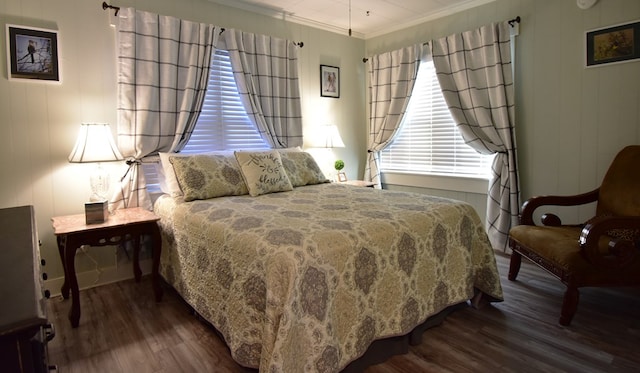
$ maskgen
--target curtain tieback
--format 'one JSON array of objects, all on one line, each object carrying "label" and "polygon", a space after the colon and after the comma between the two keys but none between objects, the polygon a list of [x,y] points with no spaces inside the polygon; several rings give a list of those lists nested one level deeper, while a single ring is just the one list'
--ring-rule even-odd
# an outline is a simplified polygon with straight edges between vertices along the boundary
[{"label": "curtain tieback", "polygon": [[127,176],[132,169],[142,164],[142,161],[139,159],[133,158],[129,158],[125,160],[125,163],[129,166],[127,169],[127,170],[123,176],[120,181],[124,181]]}]

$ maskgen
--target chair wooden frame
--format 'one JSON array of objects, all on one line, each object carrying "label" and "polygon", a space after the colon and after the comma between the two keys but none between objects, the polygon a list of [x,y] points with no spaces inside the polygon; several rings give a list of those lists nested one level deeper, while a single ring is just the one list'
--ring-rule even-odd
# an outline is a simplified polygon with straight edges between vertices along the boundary
[{"label": "chair wooden frame", "polygon": [[[628,229],[640,231],[640,216],[622,216],[602,215],[592,219],[586,224],[572,227],[582,227],[578,239],[580,256],[591,265],[587,268],[594,271],[600,271],[607,275],[601,276],[586,276],[582,273],[577,273],[575,268],[560,264],[541,255],[533,248],[521,242],[516,238],[510,235],[509,244],[512,251],[508,276],[508,280],[515,281],[521,265],[522,255],[556,277],[567,286],[563,301],[559,323],[566,326],[570,324],[577,310],[579,299],[579,292],[577,288],[591,286],[603,287],[616,286],[640,286],[640,274],[631,279],[619,277],[615,275],[630,265],[637,266],[640,255],[637,243],[627,239],[615,238],[608,235],[613,229]],[[520,225],[536,226],[534,219],[534,211],[544,206],[577,206],[600,201],[600,187],[592,191],[574,196],[540,196],[531,198],[523,204],[520,219]],[[562,227],[561,218],[554,214],[548,213],[542,215],[540,220],[542,226],[553,227]],[[608,250],[603,252],[602,245],[603,240],[608,241]],[[640,147],[633,147],[636,152],[640,151]],[[636,169],[629,172],[638,172]]]}]

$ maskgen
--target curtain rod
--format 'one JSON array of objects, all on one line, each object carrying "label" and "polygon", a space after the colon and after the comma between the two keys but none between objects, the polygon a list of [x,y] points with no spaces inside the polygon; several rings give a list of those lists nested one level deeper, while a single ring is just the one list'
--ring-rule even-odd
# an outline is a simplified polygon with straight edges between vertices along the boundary
[{"label": "curtain rod", "polygon": [[[110,5],[105,2],[103,2],[102,5],[102,9],[104,10],[109,9],[113,9],[115,10],[115,14],[113,15],[117,16],[120,9],[120,7]],[[294,44],[301,48],[305,45],[304,44],[303,42],[294,42]],[[221,35],[225,30],[225,28],[221,28],[220,33]]]},{"label": "curtain rod", "polygon": [[[515,23],[519,23],[521,22],[521,18],[522,17],[518,16],[517,17],[508,21],[507,21],[511,27],[515,27]],[[362,59],[363,63],[365,63],[369,60],[366,57]],[[426,42],[422,44],[424,45],[428,45],[429,43],[430,42]]]},{"label": "curtain rod", "polygon": [[115,11],[114,15],[117,16],[120,9],[120,7],[110,5],[105,2],[102,3],[102,8],[103,10],[110,9],[114,9]]},{"label": "curtain rod", "polygon": [[[304,46],[304,42],[300,41],[302,42],[292,42],[296,45],[301,48]],[[221,30],[219,34],[221,35],[225,30],[225,28],[221,28]]]},{"label": "curtain rod", "polygon": [[[113,15],[117,16],[120,9],[120,7],[114,6],[106,3],[108,2],[104,1],[103,1],[102,5],[102,9],[104,10],[109,9],[113,9],[115,10],[115,14]],[[294,44],[301,48],[305,45],[304,44],[303,42],[294,42]],[[223,27],[220,32],[221,35],[225,30]]]}]

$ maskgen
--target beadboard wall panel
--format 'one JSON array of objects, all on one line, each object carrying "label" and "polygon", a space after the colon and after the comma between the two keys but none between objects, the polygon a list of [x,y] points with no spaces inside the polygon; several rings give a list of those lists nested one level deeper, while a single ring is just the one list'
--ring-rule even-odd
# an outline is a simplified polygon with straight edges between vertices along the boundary
[{"label": "beadboard wall panel", "polygon": [[[522,199],[541,194],[572,194],[589,191],[598,186],[615,154],[626,145],[640,143],[640,61],[585,68],[585,32],[590,30],[633,21],[640,19],[640,2],[635,0],[600,0],[592,9],[580,10],[574,0],[498,0],[491,3],[417,26],[367,40],[366,49],[367,56],[473,29],[485,24],[521,17],[520,32],[516,39],[515,81],[516,85],[516,130]],[[562,213],[570,220],[583,221],[592,216],[595,207],[590,206]],[[430,191],[432,186],[424,184],[425,191]]]},{"label": "beadboard wall panel", "polygon": [[[48,261],[48,275],[54,286],[62,280],[63,272],[50,222],[52,216],[82,213],[89,196],[88,176],[95,164],[69,164],[67,158],[75,142],[81,122],[109,122],[115,134],[117,113],[116,60],[116,30],[111,24],[116,19],[112,10],[106,11],[101,8],[101,3],[83,0],[3,0],[0,4],[0,23],[2,27],[0,73],[0,173],[4,176],[0,188],[0,207],[34,205],[43,257]],[[356,179],[363,174],[366,149],[364,99],[364,67],[361,61],[364,51],[364,40],[354,38],[224,6],[205,0],[123,0],[114,5],[123,7],[131,6],[141,10],[258,33],[304,42],[304,48],[299,50],[303,120],[303,129],[306,134],[323,124],[337,124],[347,147],[329,152],[327,160],[339,158],[345,161],[349,178]],[[58,30],[61,78],[61,83],[7,80],[5,23]],[[121,268],[128,260],[122,250],[98,248],[77,253],[76,268],[83,288],[109,282],[121,276]],[[341,67],[341,98],[320,98],[319,67],[322,63]],[[114,185],[127,168],[121,163],[105,163]]]}]

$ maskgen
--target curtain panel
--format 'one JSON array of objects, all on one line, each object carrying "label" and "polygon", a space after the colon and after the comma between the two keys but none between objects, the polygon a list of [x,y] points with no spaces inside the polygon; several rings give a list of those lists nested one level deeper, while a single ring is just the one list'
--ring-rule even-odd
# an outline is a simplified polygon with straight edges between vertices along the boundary
[{"label": "curtain panel", "polygon": [[250,119],[256,126],[261,136],[273,148],[281,148],[302,146],[303,142],[301,104],[298,70],[298,48],[294,42],[269,36],[253,34],[232,29],[228,29],[222,34],[229,54],[237,87],[246,111]]},{"label": "curtain panel", "polygon": [[432,55],[438,78],[447,104],[465,142],[479,152],[485,154],[497,153],[492,166],[492,174],[488,192],[487,211],[487,230],[494,249],[506,251],[508,234],[510,227],[517,224],[520,210],[520,197],[516,151],[515,124],[514,87],[511,56],[510,31],[508,21],[484,26],[478,29],[442,38],[431,42]]},{"label": "curtain panel", "polygon": [[180,151],[188,140],[201,110],[208,81],[211,58],[220,30],[215,26],[136,10],[132,8],[120,8],[118,39],[118,118],[117,129],[118,146],[130,167],[122,179],[120,187],[110,201],[113,209],[135,206],[152,208],[140,162],[143,157],[159,152]]},{"label": "curtain panel", "polygon": [[379,166],[380,152],[392,142],[397,132],[408,105],[409,101],[416,79],[423,48],[422,43],[412,46],[393,51],[380,54],[369,58],[367,62],[370,81],[369,91],[370,95],[370,111],[367,162],[365,166],[365,180],[374,182],[376,188],[381,188],[381,184]]}]

